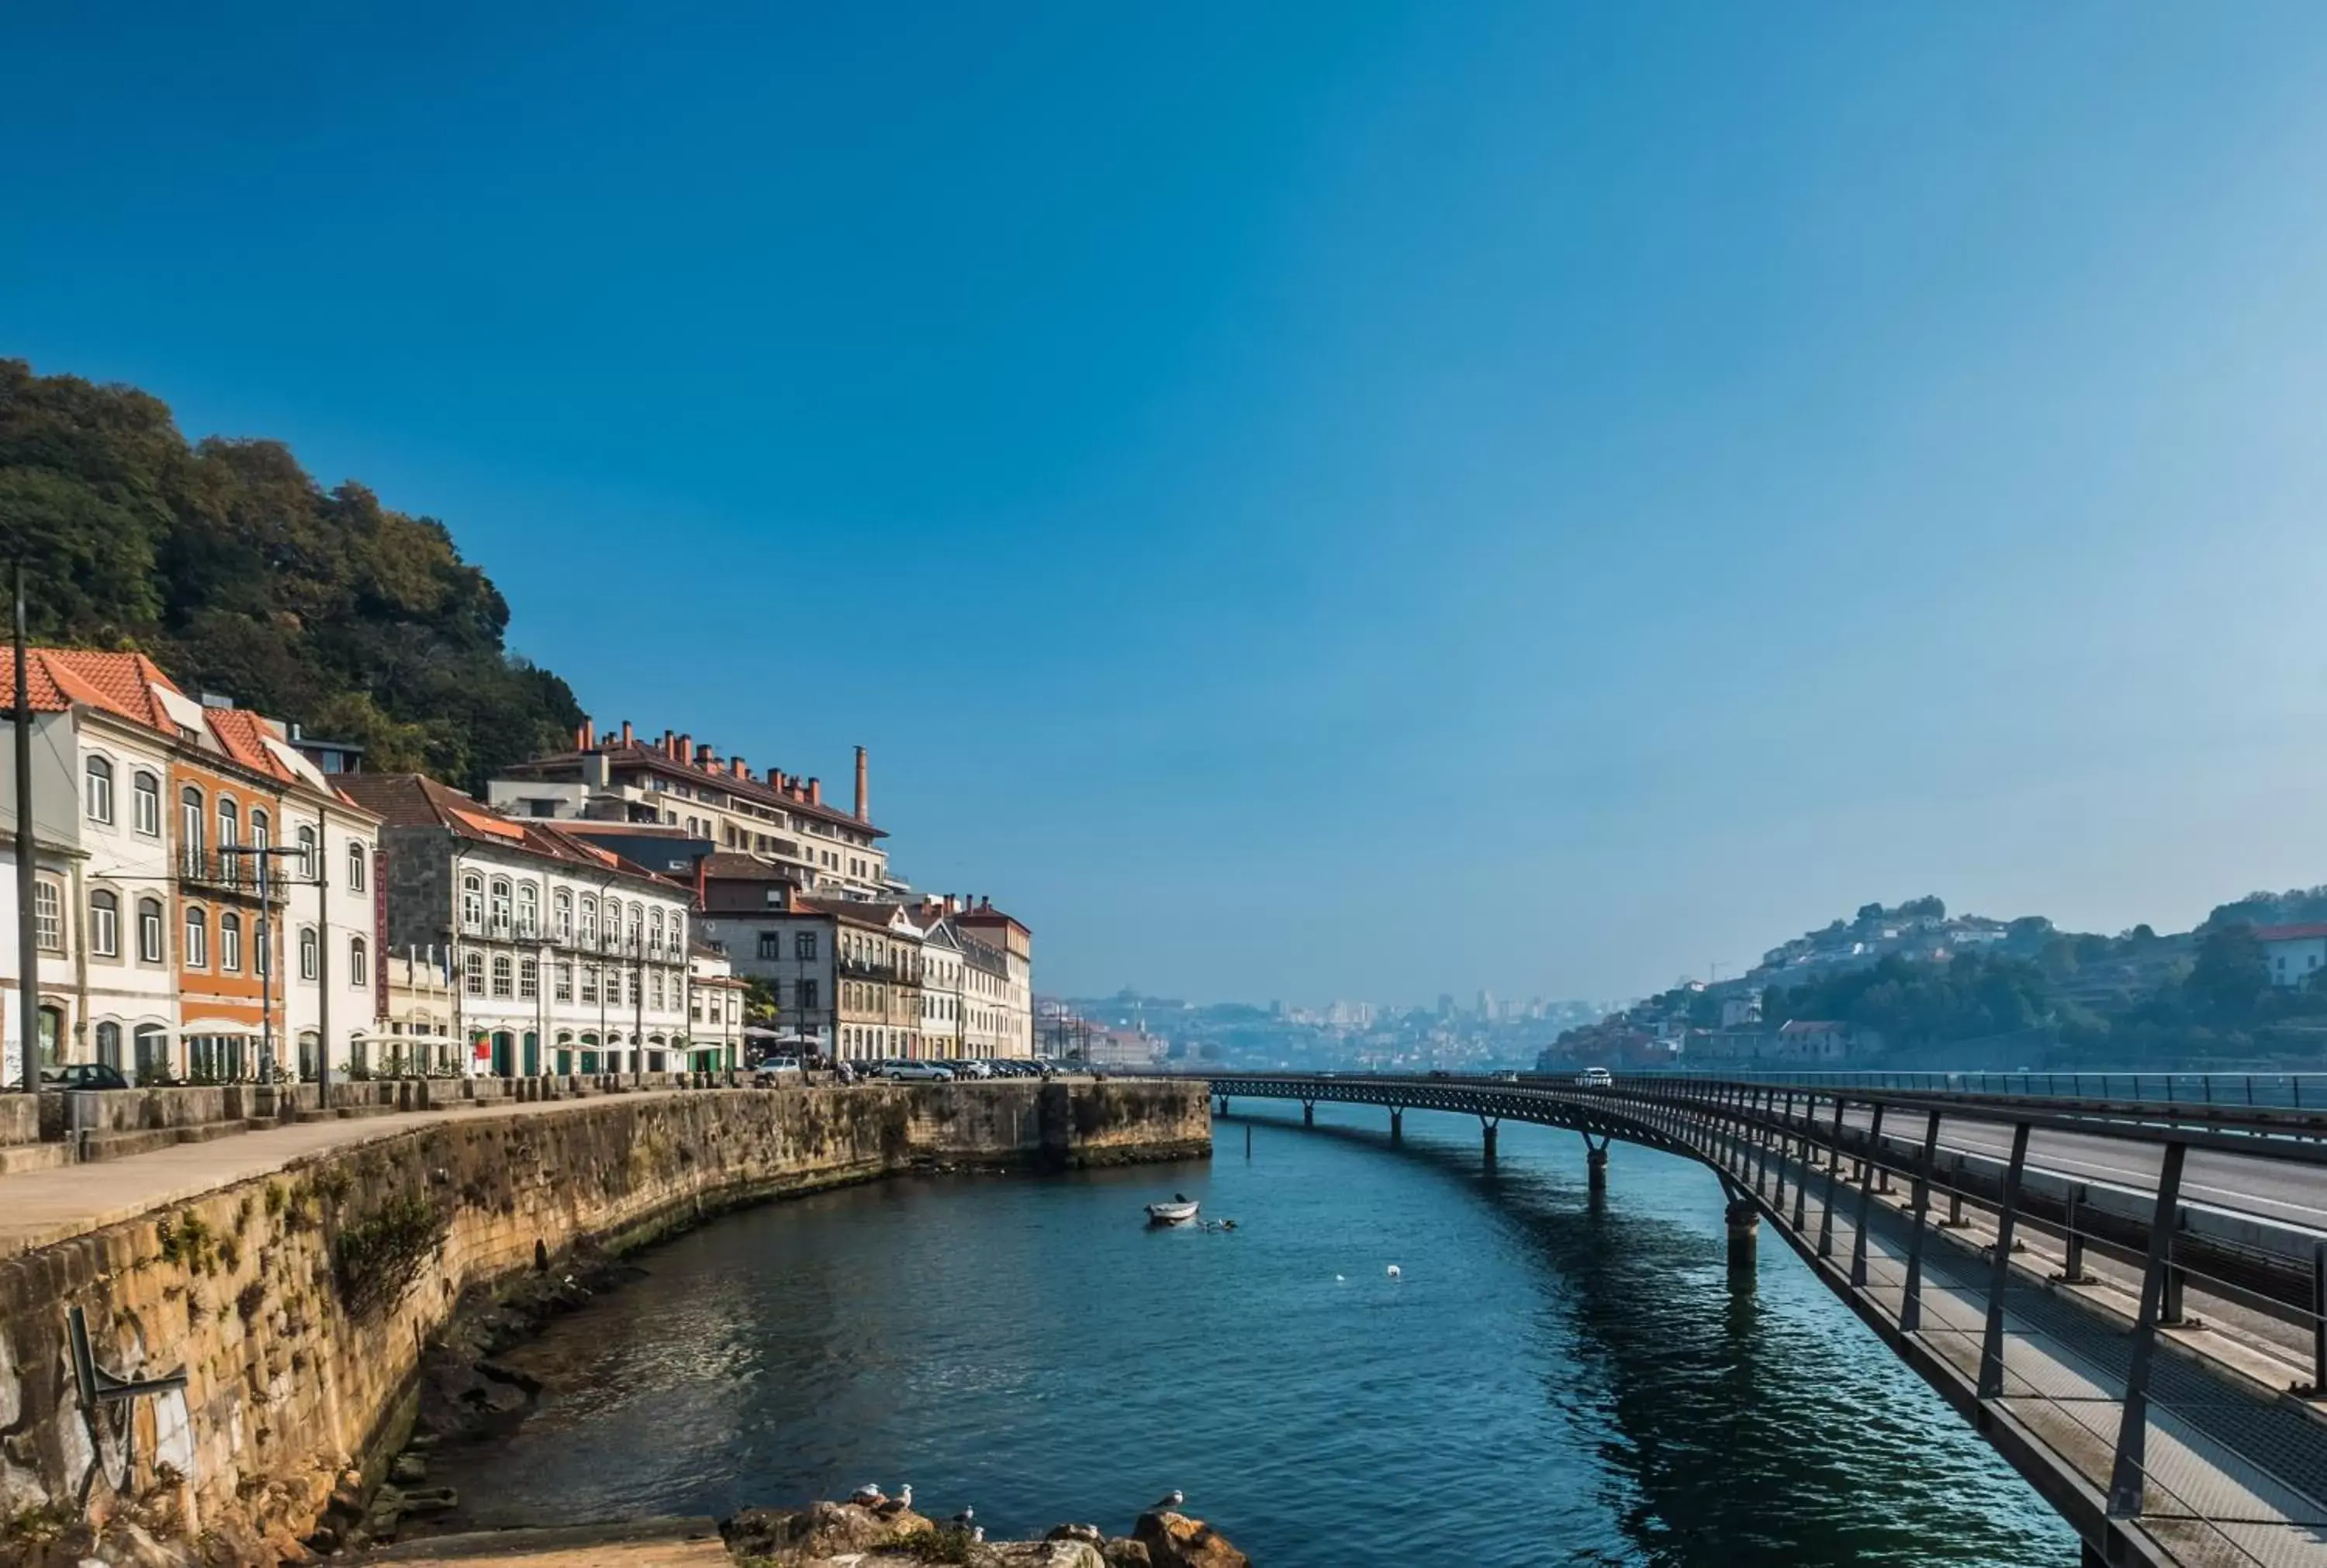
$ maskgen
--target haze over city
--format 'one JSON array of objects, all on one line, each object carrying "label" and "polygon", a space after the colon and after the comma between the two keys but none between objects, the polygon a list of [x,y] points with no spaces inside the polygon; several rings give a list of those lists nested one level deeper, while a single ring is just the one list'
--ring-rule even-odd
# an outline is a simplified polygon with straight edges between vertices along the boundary
[{"label": "haze over city", "polygon": [[187,432],[279,435],[325,483],[359,474],[392,507],[443,518],[511,602],[511,646],[564,674],[600,721],[678,727],[755,759],[871,756],[873,796],[917,888],[1000,893],[1041,932],[1048,985],[1215,998],[1622,997],[1732,964],[1864,902],[1938,892],[1955,909],[2092,929],[2185,927],[2248,888],[2327,881],[2327,666],[2316,649],[2327,326],[2327,13],[2316,7],[1827,10],[1816,28],[1772,29],[1752,7],[1314,6],[1143,14],[1043,5],[898,19],[883,12],[239,8],[223,14],[20,14],[0,28],[25,72],[0,107],[21,163],[0,266],[0,343],[42,371],[133,382],[170,401]]}]

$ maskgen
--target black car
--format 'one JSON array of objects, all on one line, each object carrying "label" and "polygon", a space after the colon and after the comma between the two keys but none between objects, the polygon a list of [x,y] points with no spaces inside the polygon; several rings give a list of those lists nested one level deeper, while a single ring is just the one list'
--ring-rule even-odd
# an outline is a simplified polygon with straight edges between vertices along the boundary
[{"label": "black car", "polygon": [[107,1064],[84,1062],[69,1064],[43,1074],[44,1086],[51,1088],[71,1090],[118,1090],[132,1087],[119,1069]]}]

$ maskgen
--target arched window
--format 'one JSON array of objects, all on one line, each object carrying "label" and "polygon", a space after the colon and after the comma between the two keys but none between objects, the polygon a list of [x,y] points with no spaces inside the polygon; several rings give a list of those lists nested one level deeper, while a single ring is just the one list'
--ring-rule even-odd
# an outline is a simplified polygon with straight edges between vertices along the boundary
[{"label": "arched window", "polygon": [[650,994],[648,1004],[658,1012],[665,1007],[665,986],[663,971],[657,969],[650,972]]},{"label": "arched window", "polygon": [[254,806],[249,814],[250,843],[254,848],[263,851],[271,846],[271,826],[268,812]]},{"label": "arched window", "polygon": [[465,955],[463,960],[463,982],[466,994],[472,996],[482,996],[484,993],[484,960],[481,952],[472,950]]},{"label": "arched window", "polygon": [[114,768],[110,761],[100,756],[90,756],[85,763],[87,815],[92,822],[110,826],[115,820],[114,789]]},{"label": "arched window", "polygon": [[134,1063],[136,1074],[142,1078],[164,1072],[167,1069],[169,1053],[166,1029],[160,1024],[138,1025],[133,1031]]},{"label": "arched window", "polygon": [[238,880],[241,869],[239,857],[229,853],[238,843],[238,813],[236,802],[231,798],[221,796],[217,800],[217,845],[220,855],[219,875],[229,883]]},{"label": "arched window", "polygon": [[134,827],[138,834],[157,838],[161,835],[160,785],[157,777],[150,772],[139,771],[133,778]]},{"label": "arched window", "polygon": [[366,887],[368,861],[366,847],[362,841],[351,838],[347,845],[347,880],[349,888],[353,891],[361,891]]},{"label": "arched window", "polygon": [[670,915],[668,937],[669,956],[675,959],[683,959],[687,955],[686,929],[686,917],[682,912],[675,910]]},{"label": "arched window", "polygon": [[463,930],[473,933],[482,931],[485,918],[484,881],[480,873],[463,873],[461,883],[461,921]]},{"label": "arched window", "polygon": [[539,888],[534,882],[527,882],[518,885],[516,900],[517,935],[523,939],[533,939],[537,936]]},{"label": "arched window", "polygon": [[633,901],[629,907],[628,944],[627,950],[635,956],[642,950],[644,917],[642,905]]},{"label": "arched window", "polygon": [[183,962],[190,967],[206,967],[208,963],[208,932],[206,910],[199,906],[189,906],[185,911],[184,929]]},{"label": "arched window", "polygon": [[297,831],[296,842],[299,849],[300,873],[302,876],[311,881],[315,877],[317,870],[316,855],[317,839],[315,829],[303,825]]},{"label": "arched window", "polygon": [[350,938],[349,953],[350,964],[350,988],[362,989],[369,985],[368,948],[364,938],[359,936]]},{"label": "arched window", "polygon": [[495,877],[491,883],[490,913],[490,929],[493,936],[505,938],[510,935],[512,918],[512,901],[511,884],[507,878]]},{"label": "arched window", "polygon": [[298,962],[300,978],[311,982],[319,978],[320,944],[315,927],[301,927],[298,937],[299,957]]},{"label": "arched window", "polygon": [[595,898],[584,895],[580,901],[578,933],[579,944],[586,947],[596,947],[598,940],[598,905]]},{"label": "arched window", "polygon": [[519,994],[521,999],[537,999],[539,987],[539,962],[531,957],[521,960],[519,969]]},{"label": "arched window", "polygon": [[573,895],[569,890],[558,889],[554,895],[554,938],[560,944],[569,943],[573,937]]},{"label": "arched window", "polygon": [[119,949],[119,906],[117,895],[109,891],[97,890],[90,893],[90,950],[97,957],[117,957]]},{"label": "arched window", "polygon": [[137,956],[140,962],[156,964],[164,962],[164,914],[161,901],[151,898],[141,900],[137,906]]},{"label": "arched window", "polygon": [[511,995],[513,966],[510,957],[504,954],[495,954],[491,960],[491,994],[497,998],[508,998]]},{"label": "arched window", "polygon": [[120,1025],[116,1022],[107,1022],[97,1024],[95,1031],[95,1041],[98,1061],[102,1064],[117,1069],[122,1067],[122,1044]]},{"label": "arched window", "polygon": [[203,794],[198,788],[188,786],[181,791],[181,851],[183,868],[191,874],[199,874],[203,871],[205,824]]},{"label": "arched window", "polygon": [[242,923],[239,915],[231,911],[223,911],[219,923],[220,964],[221,971],[239,972],[242,966]]},{"label": "arched window", "polygon": [[665,916],[659,908],[651,911],[649,922],[648,951],[652,956],[659,957],[663,954]]}]

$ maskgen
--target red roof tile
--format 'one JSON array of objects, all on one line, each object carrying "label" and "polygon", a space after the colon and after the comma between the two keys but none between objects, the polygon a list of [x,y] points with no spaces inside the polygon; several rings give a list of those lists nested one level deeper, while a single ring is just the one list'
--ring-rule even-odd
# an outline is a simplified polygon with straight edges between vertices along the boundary
[{"label": "red roof tile", "polygon": [[2260,927],[2255,928],[2254,934],[2257,939],[2263,942],[2293,941],[2327,938],[2327,922],[2307,922]]},{"label": "red roof tile", "polygon": [[[180,733],[151,690],[157,685],[177,694],[179,689],[152,660],[143,654],[42,648],[27,649],[28,682],[35,712],[63,712],[73,702],[98,708],[173,736]],[[16,700],[13,658],[0,654],[0,708],[14,709]]]}]

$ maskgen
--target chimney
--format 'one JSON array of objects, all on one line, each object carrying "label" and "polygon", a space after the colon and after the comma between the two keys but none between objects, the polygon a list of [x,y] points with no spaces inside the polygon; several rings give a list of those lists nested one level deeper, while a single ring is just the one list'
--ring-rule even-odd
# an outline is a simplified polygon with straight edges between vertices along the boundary
[{"label": "chimney", "polygon": [[812,777],[807,781],[807,800],[809,805],[822,806],[820,779]]},{"label": "chimney", "polygon": [[593,749],[595,743],[594,723],[585,717],[576,730],[576,751],[587,751]]},{"label": "chimney", "polygon": [[667,757],[675,755],[675,733],[667,728],[663,734],[660,749]]},{"label": "chimney", "polygon": [[785,779],[780,769],[771,766],[766,772],[766,781],[769,788],[780,794],[784,792]]},{"label": "chimney", "polygon": [[678,738],[675,760],[683,763],[687,762],[693,755],[693,747],[691,736],[681,734]]},{"label": "chimney", "polygon": [[625,747],[634,744],[634,734],[631,723],[626,720],[621,722],[620,729],[621,744]]},{"label": "chimney", "polygon": [[867,758],[865,748],[860,745],[855,748],[855,817],[860,822],[869,823],[869,799]]},{"label": "chimney", "polygon": [[703,743],[696,748],[694,761],[697,768],[708,770],[712,770],[714,760],[714,749],[710,743]]},{"label": "chimney", "polygon": [[744,759],[740,754],[730,758],[730,766],[733,776],[742,779],[749,779],[751,776]]}]

